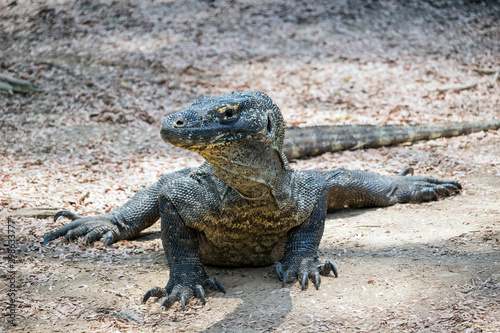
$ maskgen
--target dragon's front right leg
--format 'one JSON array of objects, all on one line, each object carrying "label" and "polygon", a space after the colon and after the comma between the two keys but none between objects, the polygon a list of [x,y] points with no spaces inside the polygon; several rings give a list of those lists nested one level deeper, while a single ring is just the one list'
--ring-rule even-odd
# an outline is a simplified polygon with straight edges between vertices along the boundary
[{"label": "dragon's front right leg", "polygon": [[110,245],[120,240],[136,238],[141,231],[154,224],[160,216],[160,212],[158,199],[161,188],[167,183],[188,174],[191,169],[184,169],[175,172],[163,175],[157,182],[139,191],[127,202],[122,206],[114,209],[106,214],[96,216],[84,217],[65,210],[57,213],[54,218],[54,222],[61,216],[69,218],[73,221],[65,225],[59,229],[46,235],[44,239],[44,244],[63,236],[69,241],[83,236],[84,242],[89,243],[102,239],[106,245]]},{"label": "dragon's front right leg", "polygon": [[167,260],[170,268],[170,278],[165,288],[154,287],[147,291],[143,298],[144,303],[151,297],[165,297],[160,306],[168,308],[177,301],[181,301],[181,306],[184,311],[187,301],[195,296],[200,298],[205,305],[205,288],[217,289],[224,293],[225,291],[221,284],[214,278],[209,277],[206,273],[201,260],[201,255],[199,251],[197,234],[194,229],[187,227],[175,208],[165,196],[160,196],[159,200],[161,217],[161,236],[164,249],[167,256]]}]

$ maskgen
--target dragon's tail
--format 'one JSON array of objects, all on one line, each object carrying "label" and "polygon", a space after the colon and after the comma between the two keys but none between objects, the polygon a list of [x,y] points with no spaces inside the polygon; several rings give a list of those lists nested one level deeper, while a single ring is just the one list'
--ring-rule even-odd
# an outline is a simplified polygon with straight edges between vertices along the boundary
[{"label": "dragon's tail", "polygon": [[351,150],[361,148],[373,148],[423,140],[429,140],[441,137],[449,137],[462,135],[480,131],[500,128],[500,120],[493,120],[489,121],[468,122],[450,123],[438,123],[407,125],[350,125],[303,127],[287,127],[286,132],[284,146],[284,150],[285,154],[289,159],[321,154],[327,152],[331,152],[345,150]]}]

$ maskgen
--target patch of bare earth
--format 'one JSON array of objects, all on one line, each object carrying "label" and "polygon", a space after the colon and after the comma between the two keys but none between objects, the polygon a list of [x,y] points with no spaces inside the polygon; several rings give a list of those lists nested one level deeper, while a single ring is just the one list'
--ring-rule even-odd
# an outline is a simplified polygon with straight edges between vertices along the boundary
[{"label": "patch of bare earth", "polygon": [[[201,157],[161,142],[157,130],[164,114],[182,109],[198,97],[240,90],[260,90],[269,94],[281,108],[288,125],[443,122],[500,118],[500,82],[491,86],[493,75],[476,73],[473,67],[500,68],[500,4],[496,1],[293,1],[48,1],[38,4],[21,1],[0,1],[0,73],[38,83],[43,92],[31,94],[0,95],[0,200],[2,255],[6,256],[7,216],[16,227],[15,278],[17,327],[6,322],[9,269],[7,260],[0,261],[1,331],[52,332],[269,332],[361,331],[366,332],[500,332],[500,130],[394,147],[327,154],[293,162],[294,169],[346,167],[391,174],[411,165],[420,174],[458,180],[465,186],[460,195],[433,203],[400,205],[379,209],[345,210],[329,215],[320,249],[320,258],[336,261],[340,278],[322,277],[321,289],[301,291],[296,283],[281,289],[272,268],[208,269],[226,288],[227,295],[212,291],[205,307],[193,300],[183,313],[177,305],[166,311],[157,302],[141,303],[142,294],[152,286],[166,284],[169,275],[157,224],[134,241],[122,241],[110,247],[57,240],[43,247],[42,236],[67,222],[61,219],[53,223],[50,210],[65,208],[83,215],[101,214],[117,206],[164,173],[201,164]],[[458,91],[437,92],[438,87],[476,82],[476,88]],[[36,207],[46,207],[39,217],[25,217]]]}]

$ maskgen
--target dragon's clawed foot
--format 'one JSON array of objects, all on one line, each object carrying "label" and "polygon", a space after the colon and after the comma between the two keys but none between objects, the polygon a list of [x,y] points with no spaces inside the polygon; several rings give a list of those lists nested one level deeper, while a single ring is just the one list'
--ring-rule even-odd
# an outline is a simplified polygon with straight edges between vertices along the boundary
[{"label": "dragon's clawed foot", "polygon": [[[409,167],[396,175],[396,182],[397,186],[394,192],[398,202],[425,202],[438,200],[439,197],[447,197],[459,192],[462,188],[461,184],[455,181],[445,180],[424,176],[413,176],[413,168]],[[409,178],[405,176],[410,175]]]},{"label": "dragon's clawed foot", "polygon": [[175,302],[180,301],[182,310],[185,310],[186,303],[195,297],[201,299],[202,304],[206,304],[205,288],[215,289],[225,293],[224,287],[214,278],[207,278],[200,283],[193,282],[185,283],[181,282],[175,285],[169,281],[169,282],[165,288],[158,287],[154,287],[148,290],[143,297],[142,303],[147,302],[150,297],[154,297],[159,298],[164,297],[161,306],[167,309],[171,307]]},{"label": "dragon's clawed foot", "polygon": [[124,230],[121,230],[109,215],[104,215],[89,217],[83,217],[66,210],[61,210],[54,217],[54,221],[55,223],[60,216],[73,220],[59,229],[46,235],[43,242],[45,244],[64,235],[66,240],[71,241],[80,237],[83,237],[83,242],[89,244],[101,239],[104,241],[106,246],[110,245],[121,239],[124,239]]},{"label": "dragon's clawed foot", "polygon": [[326,260],[325,263],[321,263],[318,258],[304,257],[285,258],[282,262],[275,262],[275,270],[279,280],[282,281],[282,287],[284,287],[287,282],[292,282],[296,280],[300,281],[302,290],[304,290],[310,279],[313,283],[318,291],[321,281],[320,275],[328,275],[331,271],[335,277],[338,277],[337,267],[329,260]]}]

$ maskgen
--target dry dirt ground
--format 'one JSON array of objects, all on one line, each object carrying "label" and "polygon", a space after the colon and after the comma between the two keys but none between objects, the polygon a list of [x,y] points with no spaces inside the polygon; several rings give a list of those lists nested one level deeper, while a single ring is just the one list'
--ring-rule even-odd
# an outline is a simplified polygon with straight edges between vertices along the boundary
[{"label": "dry dirt ground", "polygon": [[[29,207],[65,208],[86,216],[109,211],[164,173],[201,163],[201,157],[162,143],[157,132],[163,115],[183,108],[198,97],[240,90],[260,90],[268,93],[282,109],[288,125],[441,122],[500,118],[500,81],[490,87],[493,76],[476,73],[473,67],[500,68],[500,5],[498,1],[150,1],[0,1],[0,73],[38,83],[41,93],[0,95],[0,201],[2,248],[1,274],[2,319],[0,331],[49,332],[353,332],[500,332],[500,130],[388,148],[344,152],[295,161],[293,168],[357,168],[391,175],[409,165],[418,173],[457,180],[465,184],[460,196],[425,204],[407,204],[378,209],[345,210],[329,215],[320,249],[321,259],[330,258],[338,265],[340,278],[324,277],[319,292],[312,288],[301,291],[296,283],[281,289],[272,268],[208,269],[225,287],[228,293],[211,292],[206,306],[193,301],[184,313],[178,306],[163,311],[157,302],[141,303],[142,294],[152,286],[166,284],[169,274],[156,225],[135,240],[120,242],[110,247],[57,240],[44,247],[40,242],[46,233],[67,223],[63,218],[54,223],[49,212],[30,217]],[[7,260],[7,217],[15,228],[15,297],[17,327],[8,324],[8,279],[12,278]],[[440,86],[478,82],[475,88],[459,91],[436,92]]]}]

